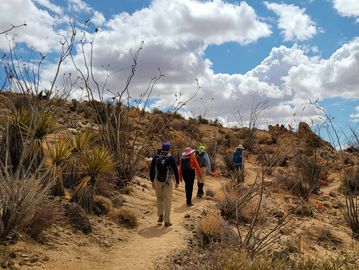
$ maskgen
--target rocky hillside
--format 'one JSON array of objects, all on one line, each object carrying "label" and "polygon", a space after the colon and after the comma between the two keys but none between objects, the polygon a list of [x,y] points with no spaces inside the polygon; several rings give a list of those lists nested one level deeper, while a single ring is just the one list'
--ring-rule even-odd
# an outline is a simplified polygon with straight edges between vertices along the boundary
[{"label": "rocky hillside", "polygon": [[[104,125],[117,118],[111,118],[118,109],[99,103],[32,99],[28,107],[29,97],[1,92],[0,98],[2,154],[13,139],[7,130],[19,130],[28,137],[22,137],[21,150],[33,145],[35,137],[41,148],[31,148],[44,154],[38,164],[40,171],[32,166],[38,158],[33,157],[26,172],[17,168],[19,178],[25,178],[29,175],[43,179],[42,188],[48,181],[53,182],[58,189],[51,187],[45,190],[44,196],[18,224],[8,225],[6,200],[2,198],[1,267],[11,269],[148,269],[155,267],[163,269],[223,269],[227,262],[224,258],[234,259],[233,251],[250,257],[262,255],[282,258],[281,262],[314,258],[324,261],[331,257],[335,258],[350,257],[346,267],[356,266],[356,239],[345,218],[348,192],[353,195],[356,190],[358,156],[356,151],[340,153],[314,133],[306,123],[300,123],[296,132],[279,125],[270,126],[265,130],[243,128],[231,129],[204,119],[185,119],[175,113],[149,113],[133,108],[127,111],[122,125],[118,130],[121,139],[127,138],[122,145],[127,158],[132,155],[137,158],[127,160],[132,164],[120,164],[128,161],[112,154],[108,145],[103,139]],[[148,158],[152,156],[163,141],[171,142],[173,155],[178,158],[185,147],[205,145],[210,156],[216,177],[210,177],[207,186],[207,199],[196,200],[194,209],[184,207],[183,185],[175,192],[173,217],[177,224],[168,231],[155,225],[155,198],[148,179]],[[245,146],[245,172],[239,176],[234,172],[231,157],[239,143]],[[132,179],[124,178],[118,172],[123,172],[121,165],[131,165],[136,174]],[[40,130],[42,122],[50,123],[50,118],[41,117],[51,108],[51,124]],[[255,233],[239,245],[238,236],[245,237],[252,228]],[[45,170],[51,175],[50,180],[41,173]],[[268,234],[271,242],[260,241]],[[15,159],[13,150],[9,150],[11,160]],[[158,253],[152,251],[156,245],[160,246]],[[232,245],[231,253],[223,247]],[[17,207],[27,207],[19,201]],[[96,171],[90,166],[96,162]],[[2,182],[11,181],[6,176]],[[31,196],[28,204],[34,204]],[[28,155],[22,150],[20,156]],[[261,247],[258,253],[254,246]],[[7,225],[12,230],[6,231]]]}]

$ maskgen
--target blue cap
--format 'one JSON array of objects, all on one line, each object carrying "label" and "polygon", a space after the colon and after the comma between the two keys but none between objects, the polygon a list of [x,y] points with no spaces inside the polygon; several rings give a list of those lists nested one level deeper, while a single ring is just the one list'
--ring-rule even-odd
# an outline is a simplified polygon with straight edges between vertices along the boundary
[{"label": "blue cap", "polygon": [[162,150],[164,151],[168,151],[169,150],[171,145],[169,144],[171,143],[163,143],[162,146]]}]

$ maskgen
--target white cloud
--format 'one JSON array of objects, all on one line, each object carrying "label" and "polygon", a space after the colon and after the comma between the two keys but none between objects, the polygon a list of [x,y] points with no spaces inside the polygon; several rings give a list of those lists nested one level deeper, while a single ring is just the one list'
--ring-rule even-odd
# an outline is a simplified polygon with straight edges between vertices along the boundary
[{"label": "white cloud", "polygon": [[137,40],[153,41],[159,43],[172,44],[180,44],[184,42],[199,42],[209,44],[222,44],[229,41],[233,41],[242,44],[246,44],[257,41],[260,37],[268,37],[271,33],[270,26],[260,21],[256,15],[254,9],[245,2],[238,4],[232,4],[226,3],[220,0],[212,1],[184,0],[153,0],[152,4],[147,8],[138,11],[131,15],[126,13],[122,13],[114,17],[107,25],[116,33],[115,38],[126,40],[121,37],[132,37]]},{"label": "white cloud", "polygon": [[343,16],[354,17],[359,17],[359,1],[355,0],[332,0],[334,8],[338,11],[339,14]]},{"label": "white cloud", "polygon": [[67,0],[70,11],[74,11],[79,13],[82,12],[91,13],[93,9],[86,3],[84,1],[80,0]]},{"label": "white cloud", "polygon": [[[154,89],[152,106],[169,107],[175,98],[174,93],[182,91],[182,101],[193,95],[197,89],[195,79],[198,78],[201,88],[197,97],[186,106],[186,115],[203,105],[201,99],[205,101],[215,98],[206,116],[211,117],[220,117],[228,122],[233,122],[233,111],[239,107],[245,118],[253,105],[261,101],[267,101],[268,110],[265,115],[265,123],[290,123],[295,113],[303,120],[318,122],[322,113],[308,104],[310,99],[340,96],[347,98],[359,98],[359,79],[357,75],[359,71],[359,39],[355,39],[340,48],[327,59],[322,59],[318,56],[310,56],[317,49],[306,46],[293,45],[292,47],[280,46],[273,48],[266,58],[256,67],[244,74],[235,74],[215,73],[210,60],[205,58],[205,51],[209,44],[222,44],[226,42],[238,42],[241,46],[272,34],[270,27],[259,19],[252,8],[244,2],[234,5],[218,0],[211,1],[177,0],[170,1],[154,0],[150,6],[130,14],[126,13],[117,14],[108,22],[95,9],[90,11],[94,17],[93,21],[103,29],[98,32],[94,44],[93,72],[101,85],[107,78],[103,66],[109,66],[110,77],[106,88],[117,91],[123,88],[132,63],[130,48],[136,49],[143,39],[145,43],[139,57],[135,76],[130,86],[131,97],[138,97],[147,87],[149,79],[156,75],[159,66],[164,76]],[[37,24],[42,22],[41,14],[48,14],[44,19],[48,24],[57,22],[57,18],[34,6],[29,5],[37,16],[31,17]],[[47,65],[41,75],[45,81],[52,79],[56,66]],[[78,76],[71,63],[67,62],[59,73],[72,72],[73,76]],[[35,32],[30,35],[42,42],[50,42],[43,32]],[[75,55],[75,61],[81,66],[83,62],[82,55]],[[15,0],[18,2],[23,4],[25,0]],[[300,36],[297,32],[295,38],[299,40]],[[27,13],[22,16],[33,16]],[[45,31],[54,31],[50,28]],[[78,88],[77,95],[81,92]]]},{"label": "white cloud", "polygon": [[317,29],[316,25],[306,13],[305,15],[305,9],[302,9],[294,5],[281,4],[275,3],[264,2],[267,8],[271,10],[279,16],[278,22],[278,26],[281,30],[285,41],[291,41],[295,40],[302,41],[307,40],[313,37],[317,33]]},{"label": "white cloud", "polygon": [[[37,50],[43,52],[47,52],[59,47],[59,42],[60,38],[52,27],[58,23],[58,18],[53,16],[45,9],[39,9],[31,0],[13,0],[11,1],[2,1],[0,4],[1,13],[0,20],[0,29],[3,30],[8,29],[11,24],[16,25],[27,24],[27,26],[15,29],[8,35],[15,37],[16,42],[25,42],[29,47],[33,47]],[[1,37],[0,42],[0,49],[7,50],[9,45],[7,40]],[[51,2],[45,1],[41,1],[42,4],[48,4]],[[55,6],[51,6],[51,10],[56,10]]]},{"label": "white cloud", "polygon": [[91,20],[95,25],[99,26],[105,23],[106,21],[106,20],[102,13],[98,12],[99,11],[94,11],[94,14],[92,19]]},{"label": "white cloud", "polygon": [[64,12],[63,8],[56,5],[50,2],[52,1],[49,0],[34,0],[34,2],[54,12],[57,14],[62,15]]}]

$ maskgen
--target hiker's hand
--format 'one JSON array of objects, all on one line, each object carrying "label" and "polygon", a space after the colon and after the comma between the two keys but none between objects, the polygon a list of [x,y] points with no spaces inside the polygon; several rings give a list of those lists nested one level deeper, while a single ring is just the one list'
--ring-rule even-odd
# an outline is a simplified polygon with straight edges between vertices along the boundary
[{"label": "hiker's hand", "polygon": [[175,185],[176,190],[178,188],[179,184],[177,182]]},{"label": "hiker's hand", "polygon": [[153,189],[155,189],[155,187],[154,180],[152,183],[151,181]]}]

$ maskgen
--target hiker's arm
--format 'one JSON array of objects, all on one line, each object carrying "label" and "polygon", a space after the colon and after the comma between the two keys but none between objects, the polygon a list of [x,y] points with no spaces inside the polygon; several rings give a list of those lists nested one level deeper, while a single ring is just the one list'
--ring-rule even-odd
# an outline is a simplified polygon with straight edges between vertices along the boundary
[{"label": "hiker's arm", "polygon": [[209,156],[206,152],[204,157],[206,161],[207,165],[208,172],[211,173],[212,172],[211,169],[211,164]]},{"label": "hiker's arm", "polygon": [[155,177],[155,171],[156,159],[158,158],[154,157],[153,157],[150,168],[150,178],[151,182],[153,182]]},{"label": "hiker's arm", "polygon": [[191,157],[192,161],[192,162],[196,170],[200,177],[201,179],[202,177],[202,172],[196,158],[193,156]]},{"label": "hiker's arm", "polygon": [[170,157],[170,164],[172,168],[172,170],[175,176],[176,182],[178,185],[179,183],[179,174],[176,162],[174,158],[175,157]]},{"label": "hiker's arm", "polygon": [[178,170],[179,178],[180,181],[182,181],[182,171],[181,160],[181,158],[179,163],[180,163]]}]

